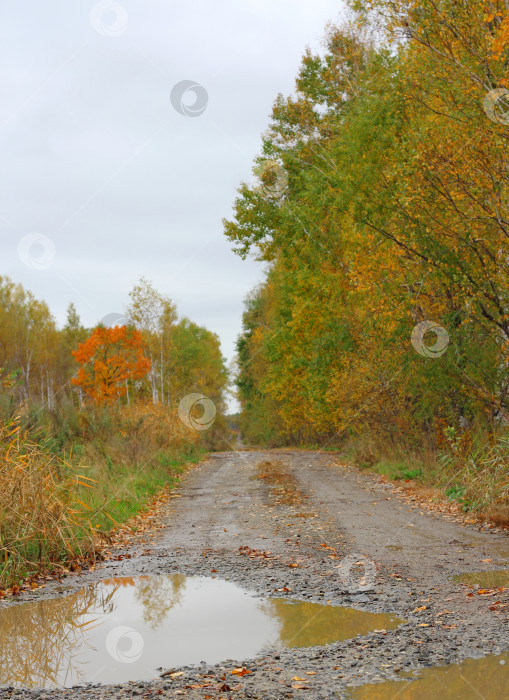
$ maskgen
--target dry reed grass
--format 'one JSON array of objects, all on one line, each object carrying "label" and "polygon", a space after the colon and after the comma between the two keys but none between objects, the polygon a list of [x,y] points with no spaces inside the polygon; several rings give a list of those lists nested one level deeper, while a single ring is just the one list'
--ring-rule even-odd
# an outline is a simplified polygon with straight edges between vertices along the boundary
[{"label": "dry reed grass", "polygon": [[93,537],[85,514],[88,508],[76,496],[76,486],[91,487],[91,479],[55,456],[44,451],[27,432],[20,429],[19,418],[8,423],[0,424],[0,587],[21,575],[47,567],[51,563],[67,561],[75,555],[92,549]]}]

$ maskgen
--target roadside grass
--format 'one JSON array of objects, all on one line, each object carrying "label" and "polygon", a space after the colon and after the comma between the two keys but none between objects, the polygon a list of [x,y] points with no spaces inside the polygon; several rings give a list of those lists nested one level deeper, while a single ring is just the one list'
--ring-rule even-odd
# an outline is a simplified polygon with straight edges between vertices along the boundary
[{"label": "roadside grass", "polygon": [[173,488],[179,484],[180,476],[188,466],[198,463],[206,455],[206,450],[199,445],[189,444],[181,447],[177,450],[168,449],[149,456],[146,463],[134,465],[123,462],[103,464],[97,463],[86,472],[94,481],[92,488],[80,487],[79,495],[90,509],[88,517],[95,533],[108,534],[114,529],[127,521],[142,510],[145,504],[165,488]]},{"label": "roadside grass", "polygon": [[452,431],[449,436],[447,448],[439,453],[437,461],[437,483],[443,487],[449,500],[457,502],[463,511],[485,516],[494,523],[505,526],[509,525],[509,435],[499,435],[490,440],[475,440],[466,441]]},{"label": "roadside grass", "polygon": [[418,467],[414,464],[400,461],[399,460],[393,461],[387,459],[383,459],[376,463],[373,467],[376,472],[387,477],[392,480],[398,481],[396,480],[415,481],[422,482],[424,473],[422,467]]},{"label": "roadside grass", "polygon": [[0,422],[0,591],[44,572],[67,567],[77,559],[94,559],[111,533],[145,508],[157,494],[178,484],[180,476],[189,465],[199,462],[207,452],[198,432],[187,429],[166,407],[146,406],[125,408],[112,415],[108,413],[73,416],[80,428],[62,437],[55,425],[43,424],[36,427],[26,427],[27,421],[20,417]]},{"label": "roadside grass", "polygon": [[439,449],[426,446],[419,450],[409,447],[378,444],[372,440],[362,440],[352,443],[346,451],[348,456],[358,467],[369,469],[394,481],[410,482],[413,487],[429,495],[433,492],[435,500],[444,499],[457,505],[462,511],[482,520],[488,520],[496,525],[509,527],[509,436],[504,433],[495,435],[464,433],[459,435],[452,429],[446,429],[445,438]]},{"label": "roadside grass", "polygon": [[72,465],[46,452],[20,426],[19,419],[0,425],[0,586],[12,584],[41,565],[54,561],[60,561],[93,549],[93,534],[83,516],[84,506],[76,496],[78,485],[88,483],[88,477],[73,471]]},{"label": "roadside grass", "polygon": [[339,446],[333,443],[322,446],[317,443],[313,443],[304,446],[294,447],[292,445],[291,449],[300,450],[308,450],[325,453],[337,453],[342,451]]}]

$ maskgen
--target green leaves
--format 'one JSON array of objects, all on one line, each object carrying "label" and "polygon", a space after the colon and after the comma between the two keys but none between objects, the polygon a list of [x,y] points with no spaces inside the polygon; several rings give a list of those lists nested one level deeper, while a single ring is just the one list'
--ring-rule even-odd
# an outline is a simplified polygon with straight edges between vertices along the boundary
[{"label": "green leaves", "polygon": [[[304,54],[294,96],[277,98],[262,149],[264,156],[282,164],[289,178],[284,197],[273,202],[245,184],[240,188],[232,220],[225,222],[225,232],[243,258],[251,252],[270,263],[265,284],[249,301],[239,345],[239,391],[244,410],[244,425],[252,438],[313,441],[319,435],[331,440],[348,430],[434,435],[441,420],[454,422],[467,415],[481,421],[509,411],[509,317],[507,313],[507,198],[505,153],[508,135],[482,113],[482,75],[487,65],[498,76],[501,69],[493,57],[490,30],[503,38],[497,27],[487,30],[482,6],[469,7],[454,0],[436,8],[419,1],[412,3],[357,2],[362,17],[340,27],[329,27],[323,55]],[[444,327],[450,344],[438,357],[417,355],[410,342],[413,328],[426,319]],[[394,46],[390,37],[404,27],[409,40]],[[381,27],[377,42],[371,39]]]}]

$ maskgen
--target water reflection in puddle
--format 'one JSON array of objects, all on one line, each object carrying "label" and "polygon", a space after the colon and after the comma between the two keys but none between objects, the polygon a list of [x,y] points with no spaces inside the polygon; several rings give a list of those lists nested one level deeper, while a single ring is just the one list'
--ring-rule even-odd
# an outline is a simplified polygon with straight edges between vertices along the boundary
[{"label": "water reflection in puddle", "polygon": [[483,588],[505,587],[509,588],[509,569],[502,569],[483,572],[470,572],[453,577],[455,582],[462,583],[469,585],[477,585]]},{"label": "water reflection in puddle", "polygon": [[82,682],[115,683],[131,680],[149,680],[157,676],[157,667],[170,668],[201,662],[216,663],[230,658],[238,660],[249,658],[268,647],[288,647],[321,645],[345,639],[377,629],[395,629],[402,621],[389,615],[368,613],[352,609],[274,599],[260,599],[229,582],[210,578],[161,575],[110,579],[87,587],[73,595],[12,606],[0,611],[0,685],[43,687],[67,687]]},{"label": "water reflection in puddle", "polygon": [[509,697],[509,651],[502,655],[468,660],[459,664],[425,669],[419,673],[418,680],[386,682],[370,685],[366,685],[350,691],[351,697],[357,700],[393,700],[396,696],[398,700],[435,700],[439,697],[443,700],[480,700],[498,700]]}]

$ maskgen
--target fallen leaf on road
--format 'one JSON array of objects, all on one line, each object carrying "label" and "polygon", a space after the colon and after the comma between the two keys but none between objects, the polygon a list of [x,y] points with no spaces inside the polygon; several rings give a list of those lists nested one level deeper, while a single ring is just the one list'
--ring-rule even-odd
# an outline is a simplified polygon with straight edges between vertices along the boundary
[{"label": "fallen leaf on road", "polygon": [[170,671],[172,670],[161,673],[160,676],[161,678],[166,677],[174,678],[185,675],[183,671],[177,672],[175,672]]},{"label": "fallen leaf on road", "polygon": [[230,674],[241,676],[252,673],[252,672],[246,669],[246,668],[240,667],[242,668],[236,668],[229,672],[232,673]]}]

